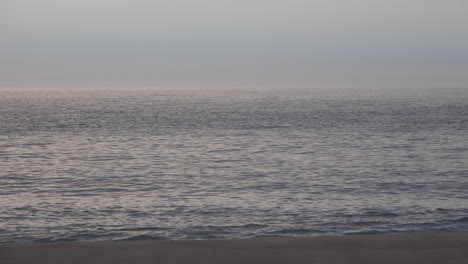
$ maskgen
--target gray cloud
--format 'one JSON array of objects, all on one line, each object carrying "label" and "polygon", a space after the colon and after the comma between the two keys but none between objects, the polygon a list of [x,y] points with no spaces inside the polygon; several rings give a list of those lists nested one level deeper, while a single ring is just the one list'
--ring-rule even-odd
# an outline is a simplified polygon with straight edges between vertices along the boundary
[{"label": "gray cloud", "polygon": [[299,1],[226,1],[202,0],[198,1],[88,0],[55,1],[9,0],[4,3],[0,29],[0,85],[144,85],[263,84],[282,84],[388,82],[448,83],[467,84],[468,56],[468,3],[464,1],[402,1],[359,0]]}]

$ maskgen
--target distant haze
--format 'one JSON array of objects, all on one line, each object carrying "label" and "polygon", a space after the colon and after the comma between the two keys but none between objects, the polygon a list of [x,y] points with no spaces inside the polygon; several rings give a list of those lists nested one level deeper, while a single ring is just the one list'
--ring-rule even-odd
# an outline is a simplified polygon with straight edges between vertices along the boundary
[{"label": "distant haze", "polygon": [[227,1],[223,0],[67,0],[2,0],[0,4],[0,86],[121,85],[312,85],[356,85],[373,84],[421,86],[468,86],[468,0],[290,0],[286,1],[272,0]]}]

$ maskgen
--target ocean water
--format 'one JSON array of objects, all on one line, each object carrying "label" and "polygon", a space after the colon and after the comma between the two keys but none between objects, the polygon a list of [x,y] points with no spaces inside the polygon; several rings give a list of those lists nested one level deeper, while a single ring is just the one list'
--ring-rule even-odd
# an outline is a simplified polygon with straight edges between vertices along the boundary
[{"label": "ocean water", "polygon": [[0,241],[32,242],[160,239],[205,239],[362,234],[402,232],[445,232],[468,231],[468,89],[376,90],[237,90],[195,89],[190,90],[150,89],[4,89],[0,90]]}]

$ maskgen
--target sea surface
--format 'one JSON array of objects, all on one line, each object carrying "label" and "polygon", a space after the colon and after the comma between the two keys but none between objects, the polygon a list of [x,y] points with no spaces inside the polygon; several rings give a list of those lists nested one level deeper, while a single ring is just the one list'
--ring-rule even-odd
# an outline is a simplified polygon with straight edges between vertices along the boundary
[{"label": "sea surface", "polygon": [[311,89],[202,89],[111,88],[89,89],[65,88],[0,88],[0,242],[102,241],[107,240],[174,239],[207,239],[362,234],[406,232],[468,232],[468,89],[357,89],[343,90]]}]

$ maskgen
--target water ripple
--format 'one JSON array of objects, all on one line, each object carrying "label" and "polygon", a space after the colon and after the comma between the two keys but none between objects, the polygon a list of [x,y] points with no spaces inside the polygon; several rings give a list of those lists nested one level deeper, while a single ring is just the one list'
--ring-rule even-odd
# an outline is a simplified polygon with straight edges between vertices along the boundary
[{"label": "water ripple", "polygon": [[182,92],[147,90],[138,92],[113,91],[27,92],[13,92],[0,95],[0,241],[32,242],[161,239],[239,238],[273,236],[300,236],[402,232],[468,231],[468,140],[468,93],[394,93],[358,92],[351,94],[292,92]]}]

